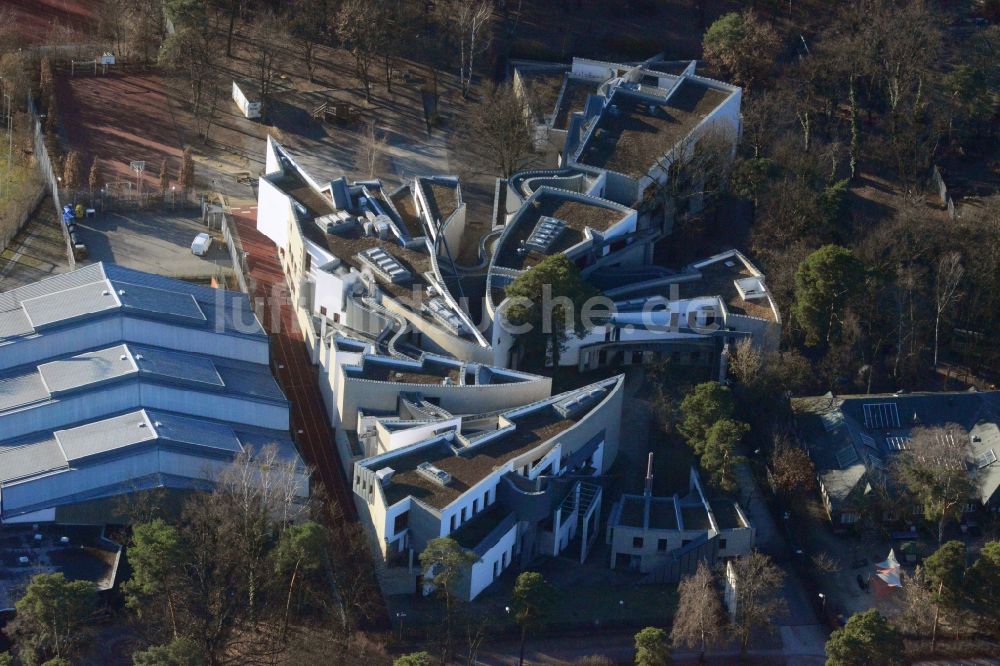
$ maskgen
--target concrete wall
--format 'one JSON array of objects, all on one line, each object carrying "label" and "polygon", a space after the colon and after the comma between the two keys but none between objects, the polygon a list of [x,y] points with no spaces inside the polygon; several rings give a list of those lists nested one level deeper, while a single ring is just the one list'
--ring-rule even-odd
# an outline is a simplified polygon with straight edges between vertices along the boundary
[{"label": "concrete wall", "polygon": [[469,576],[470,580],[469,594],[468,599],[473,600],[501,574],[512,562],[518,526],[516,522],[500,539],[494,546],[481,556],[480,560],[472,565]]}]

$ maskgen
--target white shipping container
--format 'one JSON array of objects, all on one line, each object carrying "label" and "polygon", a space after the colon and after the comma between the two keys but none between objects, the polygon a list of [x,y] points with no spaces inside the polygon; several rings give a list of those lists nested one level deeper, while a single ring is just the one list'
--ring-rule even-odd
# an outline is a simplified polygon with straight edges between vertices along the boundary
[{"label": "white shipping container", "polygon": [[[261,104],[260,100],[252,101],[248,98],[238,82],[233,80],[232,96],[237,105],[245,116],[250,119],[260,118]],[[244,84],[248,89],[251,89],[248,84]]]}]

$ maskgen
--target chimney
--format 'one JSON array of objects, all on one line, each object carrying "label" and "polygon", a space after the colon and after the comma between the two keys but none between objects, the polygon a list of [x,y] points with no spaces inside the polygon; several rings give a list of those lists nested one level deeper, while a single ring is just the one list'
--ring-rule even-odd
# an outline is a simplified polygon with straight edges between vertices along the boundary
[{"label": "chimney", "polygon": [[646,479],[644,496],[651,497],[653,476],[652,472],[653,468],[653,451],[648,454],[647,472]]}]

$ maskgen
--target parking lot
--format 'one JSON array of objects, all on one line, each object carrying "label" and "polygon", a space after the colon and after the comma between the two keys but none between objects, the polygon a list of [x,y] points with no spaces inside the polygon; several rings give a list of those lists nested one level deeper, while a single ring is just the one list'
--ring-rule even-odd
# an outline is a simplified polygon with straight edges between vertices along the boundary
[{"label": "parking lot", "polygon": [[[198,280],[208,279],[232,268],[227,249],[219,231],[209,231],[201,221],[197,210],[188,209],[181,211],[164,211],[148,210],[99,213],[94,217],[76,221],[79,240],[87,246],[88,256],[81,264],[102,261],[116,263],[126,267],[171,277]],[[205,257],[195,256],[191,250],[192,241],[201,232],[209,232],[213,237],[213,243]]]}]

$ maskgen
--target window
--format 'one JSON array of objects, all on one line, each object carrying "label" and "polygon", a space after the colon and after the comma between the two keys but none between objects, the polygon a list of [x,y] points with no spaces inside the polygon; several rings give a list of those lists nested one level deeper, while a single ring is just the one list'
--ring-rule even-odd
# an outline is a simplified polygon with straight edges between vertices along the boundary
[{"label": "window", "polygon": [[501,569],[506,569],[507,566],[508,556],[507,552],[503,552],[505,553],[502,553],[501,564]]},{"label": "window", "polygon": [[840,519],[841,524],[852,524],[858,521],[859,517],[856,513],[845,512],[841,514]]},{"label": "window", "polygon": [[634,548],[642,548],[644,542],[643,537],[635,537],[633,538],[633,542],[632,544]]},{"label": "window", "polygon": [[725,539],[719,539],[719,549],[721,550],[725,550],[727,546],[727,540]]},{"label": "window", "polygon": [[405,511],[400,514],[396,516],[394,520],[393,531],[394,534],[398,534],[407,528],[408,524],[408,511]]},{"label": "window", "polygon": [[452,532],[456,530],[458,526],[458,515],[454,513],[451,517],[451,530]]},{"label": "window", "polygon": [[308,272],[310,270],[311,266],[311,255],[307,253],[305,256],[304,267],[304,271]]},{"label": "window", "polygon": [[686,540],[682,540],[681,546],[682,548],[685,547],[691,543],[691,540],[689,539],[684,539]]},{"label": "window", "polygon": [[493,563],[493,577],[495,578],[499,576],[500,570],[500,561],[498,560]]},{"label": "window", "polygon": [[666,552],[668,547],[668,541],[665,537],[658,540],[657,549],[659,552]]},{"label": "window", "polygon": [[321,315],[326,316],[327,314],[327,308],[324,306],[320,306],[319,310]]}]

